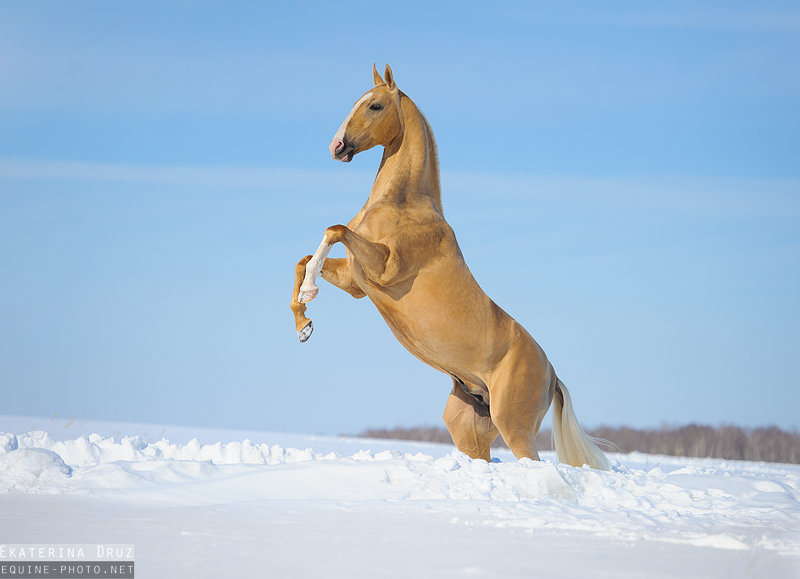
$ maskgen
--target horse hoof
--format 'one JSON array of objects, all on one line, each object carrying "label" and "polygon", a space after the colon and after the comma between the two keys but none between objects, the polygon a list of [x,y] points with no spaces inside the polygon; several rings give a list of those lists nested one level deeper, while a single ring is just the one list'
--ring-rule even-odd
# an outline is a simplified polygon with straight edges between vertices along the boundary
[{"label": "horse hoof", "polygon": [[311,301],[318,295],[319,289],[317,286],[312,289],[308,290],[300,290],[298,297],[298,301],[301,303],[307,303]]},{"label": "horse hoof", "polygon": [[297,332],[298,337],[300,342],[302,343],[306,342],[311,335],[313,331],[313,325],[310,320],[302,329]]}]

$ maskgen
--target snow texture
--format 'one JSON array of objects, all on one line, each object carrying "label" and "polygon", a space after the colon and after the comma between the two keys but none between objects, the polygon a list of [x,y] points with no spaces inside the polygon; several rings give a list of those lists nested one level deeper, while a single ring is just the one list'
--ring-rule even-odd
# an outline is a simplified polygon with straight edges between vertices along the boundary
[{"label": "snow texture", "polygon": [[795,465],[668,457],[642,454],[611,454],[612,471],[603,472],[557,464],[551,453],[543,453],[545,461],[516,460],[505,452],[492,463],[470,459],[448,445],[263,433],[209,431],[101,423],[72,424],[48,420],[49,431],[25,429],[34,419],[0,418],[0,470],[0,543],[135,543],[137,576],[204,577],[234,576],[345,577],[468,576],[487,577],[800,577],[800,467]]}]

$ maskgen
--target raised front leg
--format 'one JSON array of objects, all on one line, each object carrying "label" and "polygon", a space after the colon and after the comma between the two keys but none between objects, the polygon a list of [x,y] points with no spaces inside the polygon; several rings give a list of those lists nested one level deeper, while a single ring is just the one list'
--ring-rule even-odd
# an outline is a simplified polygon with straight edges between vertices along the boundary
[{"label": "raised front leg", "polygon": [[[366,295],[362,289],[355,283],[347,259],[335,259],[329,258],[324,260],[320,275],[327,281],[358,299]],[[299,298],[301,284],[305,278],[307,265],[313,256],[307,256],[297,263],[294,287],[290,307],[295,317],[296,328],[298,337],[301,343],[307,341],[313,331],[313,325],[310,319],[305,316],[306,306]]]},{"label": "raised front leg", "polygon": [[382,275],[386,268],[386,264],[389,256],[389,250],[385,245],[368,241],[343,225],[337,225],[328,228],[318,249],[305,266],[305,278],[299,289],[298,302],[307,304],[317,296],[319,289],[316,283],[316,279],[321,273],[328,254],[333,244],[341,242],[345,245],[355,261],[359,264],[370,278],[375,279]]},{"label": "raised front leg", "polygon": [[306,268],[307,263],[311,260],[312,256],[309,255],[300,260],[295,268],[295,277],[292,296],[290,304],[290,308],[294,314],[297,334],[301,343],[306,341],[310,336],[313,331],[313,325],[310,319],[305,316],[306,307],[299,299],[300,287],[305,276]]},{"label": "raised front leg", "polygon": [[299,289],[298,301],[304,304],[309,302],[317,296],[319,289],[316,283],[316,279],[320,274],[325,260],[330,250],[332,245],[326,241],[327,234],[318,248],[305,265],[304,278]]}]

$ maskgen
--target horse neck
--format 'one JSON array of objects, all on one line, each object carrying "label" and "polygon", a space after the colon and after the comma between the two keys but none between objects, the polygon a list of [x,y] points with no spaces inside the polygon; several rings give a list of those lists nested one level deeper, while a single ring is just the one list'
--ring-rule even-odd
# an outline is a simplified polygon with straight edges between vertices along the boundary
[{"label": "horse neck", "polygon": [[385,147],[380,167],[370,195],[370,203],[379,200],[399,205],[430,203],[438,213],[443,214],[441,198],[437,149],[432,130],[425,118],[410,98],[401,93],[401,110],[403,118],[403,132]]}]

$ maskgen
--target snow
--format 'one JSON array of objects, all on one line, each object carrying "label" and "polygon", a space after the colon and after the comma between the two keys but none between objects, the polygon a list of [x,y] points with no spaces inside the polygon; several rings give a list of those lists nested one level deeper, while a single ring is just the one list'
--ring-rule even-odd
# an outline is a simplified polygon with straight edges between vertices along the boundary
[{"label": "snow", "polygon": [[135,545],[137,577],[285,576],[290,577],[464,577],[800,577],[800,465],[681,458],[639,454],[610,454],[610,473],[557,464],[552,453],[543,453],[544,461],[517,460],[505,451],[492,463],[471,460],[448,445],[256,432],[222,431],[112,423],[0,417],[0,544],[52,544],[99,543]]}]

